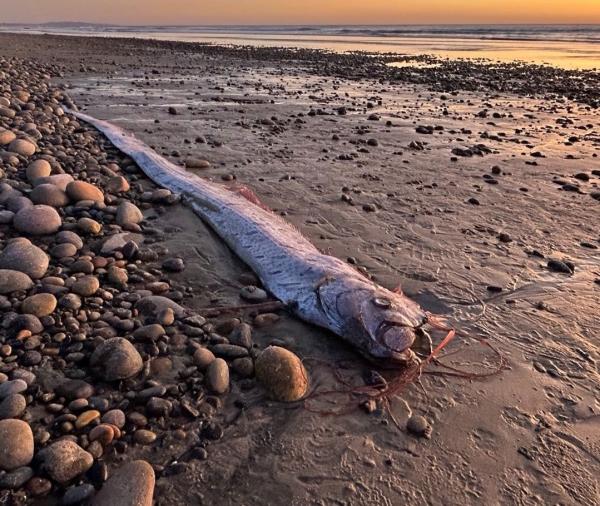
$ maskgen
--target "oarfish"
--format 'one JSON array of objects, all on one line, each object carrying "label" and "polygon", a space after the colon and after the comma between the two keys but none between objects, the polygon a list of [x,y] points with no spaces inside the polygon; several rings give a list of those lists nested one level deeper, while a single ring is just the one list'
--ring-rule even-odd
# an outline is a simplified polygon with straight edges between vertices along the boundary
[{"label": "oarfish", "polygon": [[79,119],[91,125],[104,134],[115,147],[133,159],[147,176],[157,184],[185,197],[195,211],[257,275],[265,288],[301,319],[330,330],[350,343],[366,356],[378,359],[406,360],[411,354],[410,349],[416,338],[416,334],[427,321],[427,314],[419,305],[402,294],[388,290],[371,281],[342,260],[322,253],[293,226],[272,212],[223,186],[193,175],[161,156],[144,143],[115,125],[78,112],[68,111]]}]

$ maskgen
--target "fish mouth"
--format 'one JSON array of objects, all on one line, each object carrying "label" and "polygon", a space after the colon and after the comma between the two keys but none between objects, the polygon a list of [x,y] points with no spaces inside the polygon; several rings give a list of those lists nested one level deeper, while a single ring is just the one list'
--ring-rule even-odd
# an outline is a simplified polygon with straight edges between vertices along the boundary
[{"label": "fish mouth", "polygon": [[404,356],[406,352],[413,344],[415,339],[415,328],[405,323],[385,320],[381,322],[376,331],[374,336],[377,343],[391,352],[392,354]]}]

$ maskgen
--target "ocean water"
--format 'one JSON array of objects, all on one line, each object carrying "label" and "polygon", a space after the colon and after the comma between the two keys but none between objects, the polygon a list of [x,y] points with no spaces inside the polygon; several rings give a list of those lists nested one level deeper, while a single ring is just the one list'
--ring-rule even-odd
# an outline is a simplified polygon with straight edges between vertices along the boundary
[{"label": "ocean water", "polygon": [[556,66],[571,69],[600,69],[600,25],[371,25],[275,26],[127,26],[74,23],[51,23],[42,25],[0,25],[0,31],[119,37],[129,37],[219,44],[296,47],[337,51],[362,51],[374,53],[391,53],[410,56],[427,54],[443,58],[456,58],[483,59],[501,62],[519,61]]}]

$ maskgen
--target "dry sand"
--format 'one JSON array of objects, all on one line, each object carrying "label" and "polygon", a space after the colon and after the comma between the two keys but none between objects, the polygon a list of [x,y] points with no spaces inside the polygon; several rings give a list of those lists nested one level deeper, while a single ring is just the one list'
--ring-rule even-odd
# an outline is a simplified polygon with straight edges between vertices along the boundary
[{"label": "dry sand", "polygon": [[[410,412],[425,416],[433,428],[431,439],[420,439],[395,426],[384,409],[368,415],[359,409],[341,416],[320,416],[298,406],[275,404],[256,394],[234,391],[228,398],[226,437],[210,446],[208,461],[190,461],[180,474],[157,479],[156,504],[378,504],[597,504],[600,500],[600,396],[598,371],[600,306],[600,202],[591,195],[600,191],[600,115],[583,101],[491,91],[482,84],[481,91],[432,92],[429,85],[333,75],[324,56],[323,73],[289,58],[248,58],[242,50],[205,51],[194,45],[1,35],[2,53],[61,64],[70,95],[83,111],[125,127],[179,163],[193,157],[208,160],[212,167],[194,172],[216,180],[232,178],[253,189],[268,206],[281,213],[324,251],[353,261],[384,286],[398,286],[432,312],[441,314],[470,337],[455,338],[442,362],[465,370],[488,371],[496,359],[478,340],[490,339],[510,364],[502,373],[481,381],[426,375],[392,403],[392,414],[404,425]],[[172,207],[155,222],[160,227],[180,227],[168,242],[169,250],[185,255],[188,266],[184,276],[197,287],[195,305],[238,304],[239,276],[245,268],[190,211]],[[340,388],[332,374],[337,361],[350,361],[344,372],[358,384],[371,366],[337,338],[287,316],[274,325],[258,330],[260,344],[282,339],[305,360],[315,388]],[[165,447],[137,450],[135,455],[155,463],[168,464],[186,449],[181,441]],[[551,271],[546,265],[551,257],[575,264],[573,275]],[[469,148],[485,144],[483,156],[456,156],[451,150]],[[418,126],[443,127],[430,134],[416,132]]]}]

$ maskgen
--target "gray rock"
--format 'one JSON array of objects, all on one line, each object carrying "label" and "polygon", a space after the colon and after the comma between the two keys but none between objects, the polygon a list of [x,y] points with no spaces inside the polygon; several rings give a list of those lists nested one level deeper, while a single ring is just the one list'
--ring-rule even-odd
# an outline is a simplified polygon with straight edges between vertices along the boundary
[{"label": "gray rock", "polygon": [[107,340],[100,344],[94,351],[90,359],[91,366],[97,368],[101,377],[107,381],[114,381],[129,378],[139,373],[143,366],[143,362],[139,353],[129,341],[120,337],[115,337]]},{"label": "gray rock", "polygon": [[93,465],[93,456],[71,440],[64,439],[56,442],[50,446],[41,450],[36,457],[40,459],[42,469],[46,471],[51,478],[57,482],[62,484],[66,483],[85,472]]},{"label": "gray rock", "polygon": [[117,208],[116,219],[116,224],[123,226],[130,224],[139,224],[143,219],[143,215],[139,208],[130,202],[126,201],[122,201]]},{"label": "gray rock", "polygon": [[152,506],[155,481],[155,476],[152,466],[146,462],[138,460],[124,465],[115,472],[92,501],[92,506]]},{"label": "gray rock", "polygon": [[28,465],[33,458],[34,444],[33,434],[29,425],[22,420],[10,419],[0,421],[0,469],[10,471]]},{"label": "gray rock", "polygon": [[24,273],[33,279],[39,279],[44,275],[49,265],[49,258],[44,251],[34,245],[26,238],[19,238],[11,240],[0,254],[0,269],[6,269],[19,271]]},{"label": "gray rock", "polygon": [[21,416],[25,410],[27,406],[26,400],[24,396],[20,394],[13,394],[4,398],[0,404],[0,420],[12,418],[17,418]]},{"label": "gray rock", "polygon": [[61,227],[62,223],[61,217],[54,208],[46,205],[35,205],[31,207],[23,209],[16,213],[13,220],[14,227],[19,231],[33,235],[45,235],[54,233]]},{"label": "gray rock", "polygon": [[9,294],[18,291],[24,291],[28,290],[33,286],[33,282],[27,274],[18,271],[5,269],[0,269],[0,294]]},{"label": "gray rock", "polygon": [[27,390],[28,386],[24,380],[20,379],[16,379],[14,380],[5,382],[0,384],[0,399],[4,399],[9,396],[21,393]]},{"label": "gray rock", "polygon": [[30,467],[20,467],[11,472],[1,475],[0,476],[0,489],[17,489],[21,487],[30,479],[34,476],[34,470]]},{"label": "gray rock", "polygon": [[30,197],[33,203],[43,205],[51,206],[56,208],[65,206],[69,203],[69,199],[65,192],[55,185],[49,184],[42,184],[35,187],[30,194]]}]

